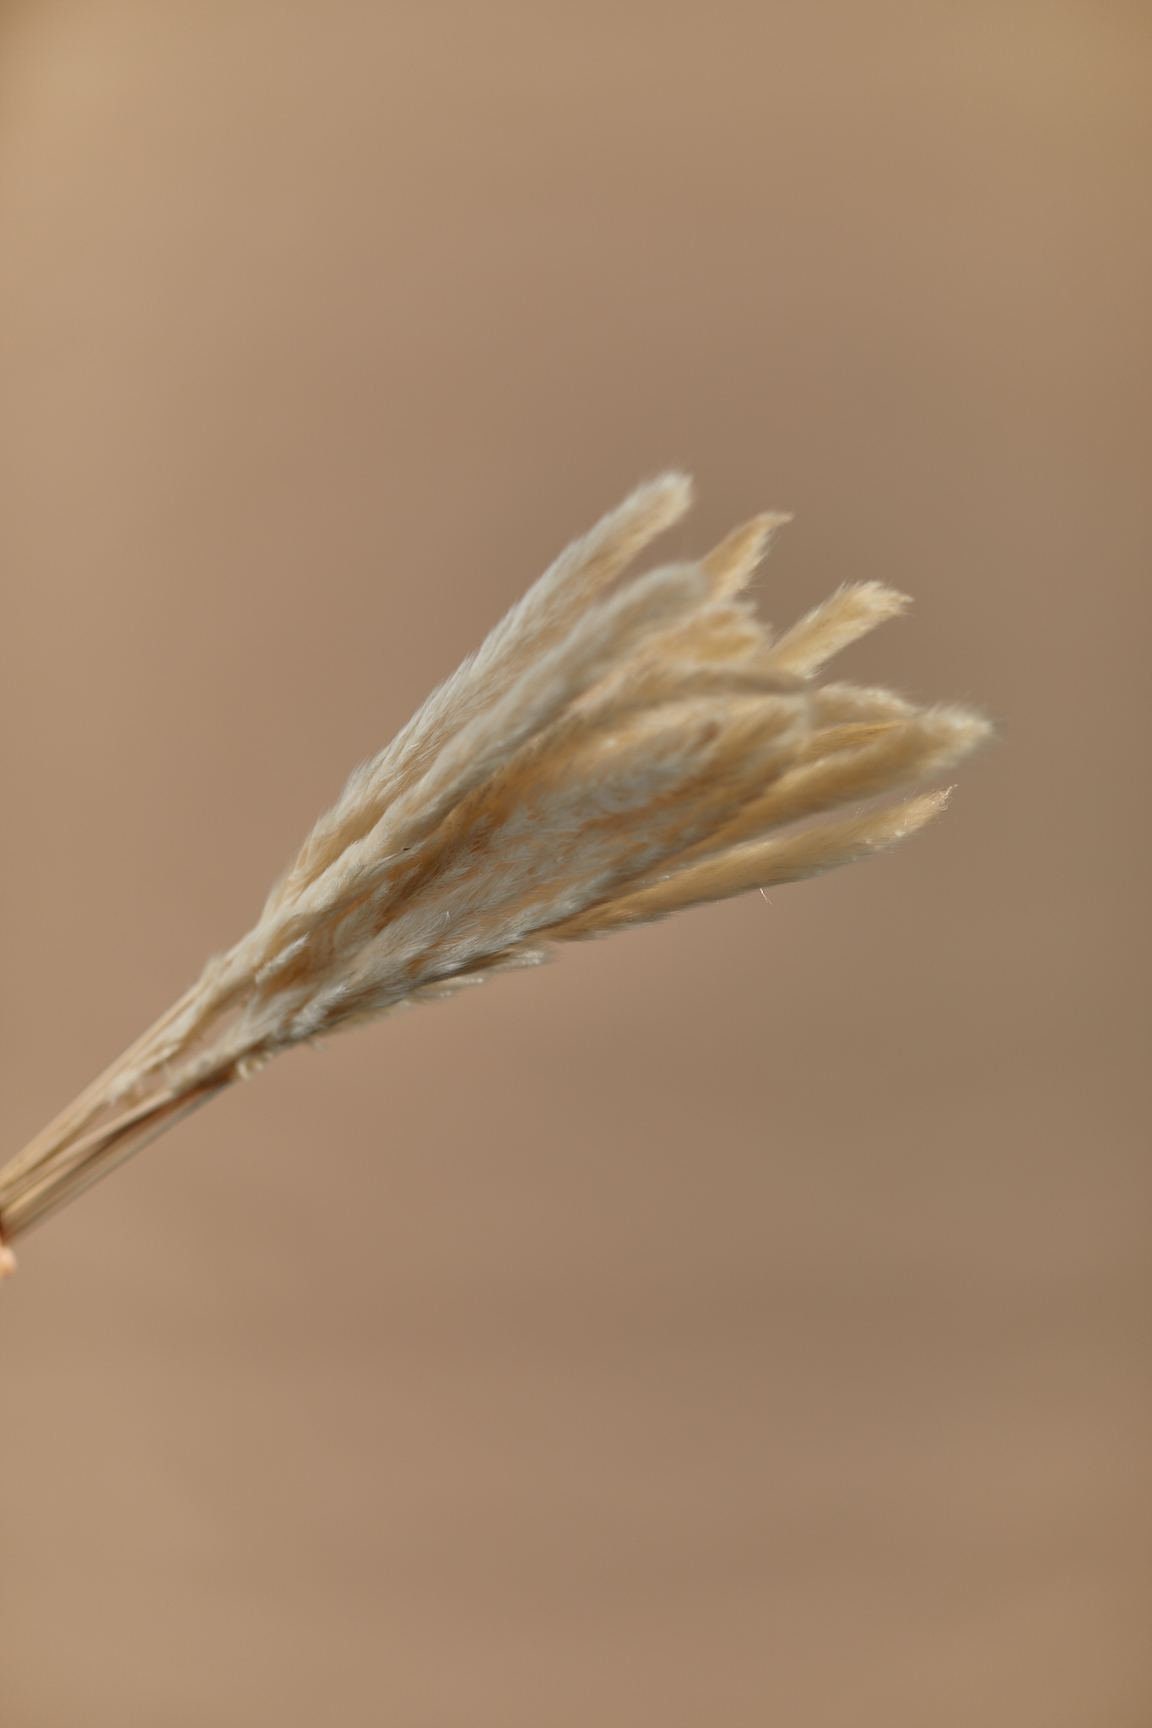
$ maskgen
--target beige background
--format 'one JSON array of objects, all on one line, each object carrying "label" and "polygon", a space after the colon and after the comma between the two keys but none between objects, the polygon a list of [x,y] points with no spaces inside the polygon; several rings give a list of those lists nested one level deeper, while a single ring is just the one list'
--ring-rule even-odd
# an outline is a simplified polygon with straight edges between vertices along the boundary
[{"label": "beige background", "polygon": [[884,864],[685,917],[292,1060],[204,1114],[23,1245],[21,1274],[0,1299],[0,1716],[5,1728],[399,1725],[403,1728],[1142,1728],[1152,1717],[1152,1433],[1144,892],[1148,593],[1150,16],[1136,0],[635,4],[34,1],[0,24],[3,918],[2,1143],[12,1151],[250,920],[272,875],[353,762],[380,745],[561,544],[641,477],[673,461],[696,469],[702,496],[685,547],[762,505],[798,512],[760,586],[767,614],[784,621],[844,578],[885,577],[916,593],[914,616],[856,651],[846,673],[984,705],[1002,727],[939,829]]}]

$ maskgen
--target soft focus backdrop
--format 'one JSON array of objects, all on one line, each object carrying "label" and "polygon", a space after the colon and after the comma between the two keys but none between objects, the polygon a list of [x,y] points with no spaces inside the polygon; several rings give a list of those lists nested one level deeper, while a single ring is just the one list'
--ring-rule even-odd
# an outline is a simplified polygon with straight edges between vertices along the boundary
[{"label": "soft focus backdrop", "polygon": [[913,591],[917,607],[844,661],[844,675],[977,703],[1000,724],[939,827],[887,861],[565,954],[555,965],[293,1058],[215,1105],[22,1245],[20,1276],[0,1293],[0,1716],[6,1728],[301,1728],[319,1721],[412,1728],[1086,1728],[1140,1728],[1152,1718],[1152,1349],[1146,1096],[1145,747],[1149,562],[1151,20],[1136,0],[658,3],[34,0],[0,17],[0,362],[3,1152],[12,1152],[247,923],[312,817],[571,535],[662,465],[693,467],[702,493],[684,549],[764,505],[797,512],[758,587],[764,611],[785,622],[843,579],[877,577]]}]

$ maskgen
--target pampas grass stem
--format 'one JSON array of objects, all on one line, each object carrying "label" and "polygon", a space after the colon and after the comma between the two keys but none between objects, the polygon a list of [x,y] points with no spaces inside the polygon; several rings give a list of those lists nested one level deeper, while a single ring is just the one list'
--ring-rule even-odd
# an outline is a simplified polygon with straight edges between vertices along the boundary
[{"label": "pampas grass stem", "polygon": [[957,763],[987,732],[985,721],[963,708],[916,706],[888,691],[817,680],[828,660],[872,628],[904,611],[905,597],[875,582],[844,587],[775,640],[742,595],[783,517],[765,514],[736,529],[702,559],[635,574],[635,560],[689,508],[690,481],[673,473],[642,487],[566,551],[384,751],[355,770],[334,807],[320,818],[247,936],[208,963],[194,986],[0,1172],[0,1273],[13,1265],[8,1244],[190,1111],[292,1047],[543,958],[555,943],[604,933],[759,887],[797,880],[881,852],[924,826],[943,808],[947,794],[921,788]]}]

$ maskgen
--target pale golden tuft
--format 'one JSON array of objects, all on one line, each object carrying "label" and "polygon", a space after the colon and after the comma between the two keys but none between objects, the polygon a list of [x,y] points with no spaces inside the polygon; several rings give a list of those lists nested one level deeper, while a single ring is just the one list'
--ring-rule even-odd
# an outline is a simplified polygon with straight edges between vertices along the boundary
[{"label": "pale golden tuft", "polygon": [[270,895],[254,929],[226,953],[210,961],[195,986],[0,1173],[0,1275],[13,1264],[4,1245],[184,1114],[288,1048],[543,958],[552,945],[663,917],[685,907],[817,874],[883,850],[925,825],[947,801],[938,790],[879,805],[949,770],[986,735],[986,723],[963,708],[917,706],[885,690],[812,682],[831,656],[908,604],[904,596],[875,582],[844,587],[774,641],[742,595],[784,516],[762,515],[732,532],[704,559],[634,575],[634,560],[690,507],[691,481],[669,474],[641,488],[565,552],[381,754],[357,768]]}]

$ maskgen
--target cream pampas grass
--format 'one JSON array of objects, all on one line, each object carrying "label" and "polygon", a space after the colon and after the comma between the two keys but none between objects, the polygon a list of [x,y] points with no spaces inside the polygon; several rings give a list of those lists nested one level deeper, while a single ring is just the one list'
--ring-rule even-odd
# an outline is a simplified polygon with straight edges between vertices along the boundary
[{"label": "cream pampas grass", "polygon": [[247,936],[208,964],[193,988],[0,1173],[0,1233],[9,1242],[185,1113],[289,1048],[544,958],[553,944],[659,918],[684,907],[816,874],[885,849],[920,828],[943,808],[946,792],[916,790],[957,763],[986,733],[984,721],[960,707],[918,707],[887,691],[817,680],[829,658],[906,605],[904,597],[874,582],[845,587],[775,639],[741,596],[781,518],[767,514],[736,530],[705,558],[634,573],[636,559],[689,508],[690,481],[670,474],[643,487],[567,550],[383,752],[355,770],[334,807],[319,820]]}]

